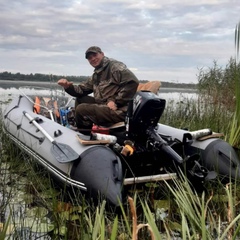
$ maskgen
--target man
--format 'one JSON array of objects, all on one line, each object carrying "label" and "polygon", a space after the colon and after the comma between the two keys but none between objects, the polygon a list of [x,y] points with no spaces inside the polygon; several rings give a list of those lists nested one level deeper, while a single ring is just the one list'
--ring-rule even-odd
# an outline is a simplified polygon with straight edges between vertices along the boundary
[{"label": "man", "polygon": [[[58,84],[64,87],[65,91],[76,98],[75,108],[76,122],[78,129],[82,132],[86,134],[90,133],[93,123],[99,125],[105,125],[105,126],[119,122],[124,121],[127,111],[128,103],[133,97],[136,92],[139,82],[136,76],[127,68],[125,64],[116,60],[106,57],[100,48],[96,46],[93,46],[88,48],[85,53],[85,57],[94,68],[94,73],[90,79],[78,85],[74,85],[66,79],[59,79]],[[93,93],[93,97],[89,96],[90,93]]]}]

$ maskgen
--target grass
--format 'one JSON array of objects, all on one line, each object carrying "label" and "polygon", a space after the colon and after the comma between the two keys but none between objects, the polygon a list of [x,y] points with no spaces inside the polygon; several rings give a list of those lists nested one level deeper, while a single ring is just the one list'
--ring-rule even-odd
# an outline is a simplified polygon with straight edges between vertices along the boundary
[{"label": "grass", "polygon": [[234,112],[226,112],[226,107],[220,104],[214,104],[210,102],[205,99],[200,95],[196,103],[190,99],[185,99],[178,102],[174,102],[170,103],[168,107],[164,112],[161,118],[161,122],[168,125],[179,128],[184,128],[193,131],[205,128],[209,128],[216,132],[220,132],[227,133],[229,132],[229,119],[233,118]]}]

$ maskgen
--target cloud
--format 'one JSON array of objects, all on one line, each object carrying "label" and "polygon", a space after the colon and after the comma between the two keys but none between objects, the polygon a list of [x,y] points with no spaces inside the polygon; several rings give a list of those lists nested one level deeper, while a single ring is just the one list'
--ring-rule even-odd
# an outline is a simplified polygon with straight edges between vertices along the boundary
[{"label": "cloud", "polygon": [[219,64],[226,65],[230,57],[234,55],[234,29],[239,20],[240,6],[237,1],[232,0],[231,4],[226,0],[202,0],[196,1],[184,0],[180,1],[176,0],[150,0],[146,1],[132,0],[118,0],[114,1],[106,0],[93,1],[69,0],[58,1],[48,0],[14,0],[10,2],[0,0],[1,13],[0,18],[0,48],[1,58],[0,71],[7,71],[28,73],[35,72],[72,75],[91,75],[93,70],[84,57],[85,50],[92,45],[99,45],[107,56],[115,58],[127,64],[140,79],[187,82],[197,82],[198,68],[212,66],[213,60],[217,60]]}]

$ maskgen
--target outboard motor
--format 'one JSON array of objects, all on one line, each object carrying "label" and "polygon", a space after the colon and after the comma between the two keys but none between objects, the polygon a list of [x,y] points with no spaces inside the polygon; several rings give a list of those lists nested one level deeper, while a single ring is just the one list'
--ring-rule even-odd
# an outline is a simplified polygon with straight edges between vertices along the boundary
[{"label": "outboard motor", "polygon": [[141,91],[136,93],[133,100],[130,102],[126,119],[126,135],[129,140],[134,140],[135,144],[142,145],[146,147],[148,151],[154,153],[163,155],[177,168],[184,170],[186,166],[187,173],[192,177],[197,179],[201,181],[205,178],[207,174],[207,170],[200,165],[198,161],[194,158],[184,159],[161,137],[157,130],[159,121],[162,114],[165,108],[166,102],[164,99],[160,99],[158,96],[151,92],[147,91]]},{"label": "outboard motor", "polygon": [[135,96],[133,100],[130,102],[126,119],[126,127],[127,137],[133,138],[146,136],[148,127],[149,128],[154,128],[156,127],[165,108],[166,101],[163,99],[158,98],[154,93],[147,91],[138,91]]}]

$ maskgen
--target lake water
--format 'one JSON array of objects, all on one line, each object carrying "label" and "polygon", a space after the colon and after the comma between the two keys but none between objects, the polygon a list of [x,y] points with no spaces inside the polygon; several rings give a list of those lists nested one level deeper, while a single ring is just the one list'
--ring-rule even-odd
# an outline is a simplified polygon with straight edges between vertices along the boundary
[{"label": "lake water", "polygon": [[[3,110],[5,108],[4,107],[8,101],[9,101],[16,96],[22,93],[20,89],[24,87],[24,93],[27,94],[33,93],[33,91],[39,93],[45,89],[47,88],[52,89],[59,92],[64,92],[62,88],[54,82],[50,83],[51,82],[39,82],[17,81],[4,81],[0,80],[0,103]],[[171,101],[183,101],[186,99],[196,99],[198,95],[197,94],[197,90],[195,89],[172,88],[171,88],[160,88],[160,90],[158,94],[160,98],[165,99],[167,103]]]}]

